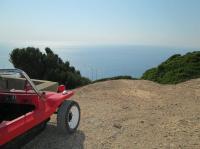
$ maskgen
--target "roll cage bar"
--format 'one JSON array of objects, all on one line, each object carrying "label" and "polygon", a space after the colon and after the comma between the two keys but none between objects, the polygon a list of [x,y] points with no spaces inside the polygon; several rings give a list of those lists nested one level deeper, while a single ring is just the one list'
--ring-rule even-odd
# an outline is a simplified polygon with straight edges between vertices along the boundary
[{"label": "roll cage bar", "polygon": [[5,75],[11,73],[18,73],[23,76],[24,76],[24,77],[28,82],[31,86],[32,88],[40,98],[42,95],[42,94],[36,87],[29,77],[23,70],[15,68],[16,69],[0,69],[0,73],[1,75]]}]

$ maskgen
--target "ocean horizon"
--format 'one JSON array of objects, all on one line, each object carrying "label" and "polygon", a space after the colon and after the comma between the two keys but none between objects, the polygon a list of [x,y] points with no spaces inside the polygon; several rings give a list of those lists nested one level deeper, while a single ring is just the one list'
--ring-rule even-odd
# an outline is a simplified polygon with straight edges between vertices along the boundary
[{"label": "ocean horizon", "polygon": [[[107,46],[100,45],[102,46],[69,46],[54,48],[48,47],[54,50],[52,51],[64,60],[62,61],[69,61],[71,66],[74,66],[78,70],[80,70],[81,74],[86,77],[90,78],[92,80],[122,75],[129,75],[133,77],[137,78],[141,77],[144,72],[149,69],[158,65],[174,54],[183,54],[194,51],[199,49],[181,48],[175,48],[156,46],[144,46],[122,45],[113,45]],[[17,46],[0,46],[0,68],[13,68],[13,65],[9,61],[9,53]],[[44,48],[40,48],[41,51],[44,52]]]}]

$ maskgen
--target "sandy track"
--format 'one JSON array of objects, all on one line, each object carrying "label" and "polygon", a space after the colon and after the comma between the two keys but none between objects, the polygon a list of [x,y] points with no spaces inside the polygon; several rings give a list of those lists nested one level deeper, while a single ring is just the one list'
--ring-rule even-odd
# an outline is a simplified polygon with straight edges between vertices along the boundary
[{"label": "sandy track", "polygon": [[37,137],[24,147],[24,149],[70,149],[72,148],[77,149],[81,148],[92,149],[108,149],[112,148],[127,149],[154,149],[158,148],[175,149],[179,148],[190,149],[200,149],[200,78],[176,85],[160,85],[149,81],[139,80],[132,81],[128,80],[120,80],[97,83],[86,86],[77,91],[76,95],[72,98],[79,102],[81,109],[81,121],[80,126],[77,132],[71,136],[67,136],[59,133],[56,127],[56,118],[54,114],[46,129]]}]

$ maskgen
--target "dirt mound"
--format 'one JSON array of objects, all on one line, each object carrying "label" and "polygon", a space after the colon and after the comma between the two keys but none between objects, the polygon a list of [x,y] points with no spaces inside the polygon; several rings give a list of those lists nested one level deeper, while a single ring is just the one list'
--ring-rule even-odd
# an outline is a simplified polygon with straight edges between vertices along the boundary
[{"label": "dirt mound", "polygon": [[76,133],[70,136],[63,135],[58,132],[56,126],[56,121],[55,116],[53,116],[47,127],[48,128],[23,148],[27,149],[40,148],[56,149],[57,148],[63,149],[70,148],[104,149],[117,148],[129,149],[136,148],[141,149],[148,148],[186,148],[191,149],[200,148],[200,79],[193,80],[176,85],[160,85],[149,81],[141,80],[123,80],[109,81],[92,84],[79,89],[73,98],[79,102],[82,111],[80,127]]}]

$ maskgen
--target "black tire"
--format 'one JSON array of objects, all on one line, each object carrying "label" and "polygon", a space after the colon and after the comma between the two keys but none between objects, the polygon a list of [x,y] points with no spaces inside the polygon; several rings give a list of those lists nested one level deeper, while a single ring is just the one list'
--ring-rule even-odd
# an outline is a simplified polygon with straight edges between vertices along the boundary
[{"label": "black tire", "polygon": [[[80,108],[78,103],[72,100],[67,100],[62,103],[62,104],[59,108],[57,114],[57,126],[60,132],[64,132],[65,134],[69,134],[74,133],[77,129],[79,125],[80,119]],[[77,114],[78,111],[78,118],[77,117],[76,115],[76,120],[75,122],[76,122],[74,127],[70,127],[70,124],[69,124],[73,117],[73,115],[71,111],[72,106],[74,109],[79,110],[75,113]]]}]

